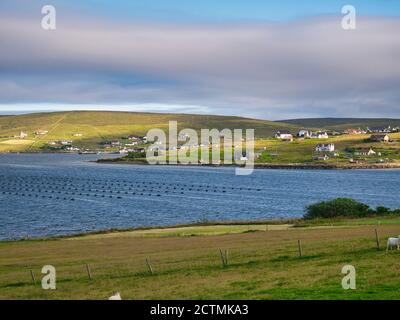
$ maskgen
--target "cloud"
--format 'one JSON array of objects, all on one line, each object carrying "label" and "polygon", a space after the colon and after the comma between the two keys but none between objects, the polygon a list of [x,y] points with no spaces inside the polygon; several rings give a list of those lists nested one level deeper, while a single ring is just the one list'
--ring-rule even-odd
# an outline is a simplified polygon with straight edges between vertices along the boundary
[{"label": "cloud", "polygon": [[182,24],[130,23],[73,16],[59,18],[56,31],[45,31],[40,28],[40,20],[29,17],[14,18],[0,15],[0,109],[13,104],[35,104],[50,103],[57,105],[79,104],[119,106],[146,109],[161,105],[164,112],[170,104],[172,111],[179,110],[175,106],[187,106],[193,110],[276,119],[290,117],[323,116],[400,117],[400,65],[398,61],[400,54],[400,18],[359,17],[356,31],[341,30],[340,17],[326,17],[286,23],[238,24]]}]

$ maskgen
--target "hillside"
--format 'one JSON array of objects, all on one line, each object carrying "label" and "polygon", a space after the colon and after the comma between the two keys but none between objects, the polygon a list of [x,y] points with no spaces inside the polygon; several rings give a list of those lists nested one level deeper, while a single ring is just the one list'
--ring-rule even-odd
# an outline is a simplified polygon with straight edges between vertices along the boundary
[{"label": "hillside", "polygon": [[[40,113],[0,117],[0,152],[15,151],[38,151],[50,141],[67,140],[72,140],[76,146],[86,148],[96,147],[102,142],[123,137],[129,135],[145,135],[149,129],[156,128],[167,130],[169,121],[176,120],[180,129],[185,128],[192,128],[197,130],[203,128],[216,128],[220,130],[225,128],[238,129],[254,128],[258,138],[271,136],[274,131],[280,129],[288,129],[294,132],[300,128],[295,125],[263,120],[226,116],[145,113],[127,112],[74,111],[66,112]],[[15,139],[14,136],[19,135],[21,131],[29,133],[24,140]],[[39,130],[49,131],[46,135],[37,136],[33,133]],[[79,133],[79,137],[73,136]]]},{"label": "hillside", "polygon": [[370,127],[387,126],[389,125],[393,127],[400,126],[400,119],[394,119],[378,118],[374,119],[362,118],[308,118],[304,119],[298,119],[282,120],[278,122],[286,123],[297,126],[308,128],[320,128],[332,130],[343,130],[347,128],[363,128]]}]

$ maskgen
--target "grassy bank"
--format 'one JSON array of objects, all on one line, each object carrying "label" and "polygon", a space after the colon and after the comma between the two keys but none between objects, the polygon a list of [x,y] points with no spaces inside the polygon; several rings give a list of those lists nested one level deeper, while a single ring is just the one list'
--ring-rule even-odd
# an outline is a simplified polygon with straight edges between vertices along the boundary
[{"label": "grassy bank", "polygon": [[[386,237],[400,235],[400,218],[368,218],[362,219],[338,219],[303,223],[297,222],[295,226],[263,225],[258,224],[209,226],[191,226],[169,229],[157,229],[110,233],[58,239],[33,241],[0,242],[0,299],[105,299],[119,290],[123,299],[399,299],[400,271],[398,264],[399,252],[377,250],[375,232],[377,227],[382,247]],[[54,265],[57,270],[57,291],[45,291],[32,283],[29,269],[34,271],[39,283],[41,267],[46,264]],[[357,272],[357,290],[346,291],[341,288],[341,268],[346,264],[355,265]],[[229,251],[228,267],[222,268],[219,249]],[[85,264],[90,264],[93,280],[88,280]],[[146,259],[150,261],[155,273],[151,275],[147,268]],[[302,244],[303,257],[298,256],[298,239]]]}]

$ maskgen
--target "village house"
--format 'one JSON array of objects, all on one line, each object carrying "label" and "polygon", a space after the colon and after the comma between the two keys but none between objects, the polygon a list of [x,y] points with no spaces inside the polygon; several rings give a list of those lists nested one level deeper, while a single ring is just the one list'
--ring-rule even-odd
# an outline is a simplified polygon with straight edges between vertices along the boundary
[{"label": "village house", "polygon": [[303,138],[309,138],[310,136],[310,131],[306,130],[300,130],[297,135],[298,137]]},{"label": "village house", "polygon": [[327,132],[313,132],[310,134],[310,138],[315,139],[325,139],[329,138],[329,134],[328,136]]},{"label": "village house", "polygon": [[39,130],[35,132],[35,135],[40,136],[42,136],[48,134],[48,131],[46,130]]},{"label": "village house", "polygon": [[[354,155],[361,156],[372,156],[377,154],[378,153],[371,148],[366,148],[368,149],[360,149],[355,151],[354,154]],[[381,155],[379,152],[378,155]]]},{"label": "village house", "polygon": [[329,156],[325,154],[323,155],[317,155],[313,157],[313,160],[321,161],[325,161],[329,160]]},{"label": "village house", "polygon": [[335,145],[332,143],[328,143],[330,144],[318,144],[315,149],[318,152],[333,152],[335,149]]},{"label": "village house", "polygon": [[147,136],[140,136],[130,135],[132,136],[128,136],[128,140],[134,141],[140,143],[140,142],[147,143]]},{"label": "village house", "polygon": [[343,131],[344,134],[353,135],[364,134],[367,132],[365,131],[360,128],[356,129],[352,128],[349,128]]},{"label": "village house", "polygon": [[388,126],[381,126],[377,127],[367,128],[367,131],[370,133],[388,133],[392,132],[392,129],[390,125]]},{"label": "village house", "polygon": [[275,138],[283,140],[287,140],[292,141],[293,139],[293,135],[289,132],[291,131],[285,130],[282,130],[275,132],[274,136]]},{"label": "village house", "polygon": [[386,134],[382,134],[380,135],[371,135],[369,139],[370,141],[377,142],[388,142],[390,141],[390,137]]},{"label": "village house", "polygon": [[21,131],[19,135],[18,137],[17,135],[18,138],[22,140],[26,138],[28,135],[28,133]]},{"label": "village house", "polygon": [[133,141],[129,143],[127,143],[126,142],[125,147],[132,147],[138,144],[138,142],[137,141]]}]

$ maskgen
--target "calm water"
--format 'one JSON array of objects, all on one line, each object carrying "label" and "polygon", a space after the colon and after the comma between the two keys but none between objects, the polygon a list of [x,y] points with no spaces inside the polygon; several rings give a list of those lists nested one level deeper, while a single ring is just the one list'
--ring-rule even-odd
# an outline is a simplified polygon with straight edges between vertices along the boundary
[{"label": "calm water", "polygon": [[342,171],[308,170],[257,170],[250,176],[236,176],[232,168],[218,168],[112,165],[89,163],[98,156],[60,155],[15,155],[0,155],[0,239],[17,239],[15,238],[73,234],[86,231],[156,225],[169,225],[208,220],[276,219],[302,216],[305,206],[317,201],[339,197],[351,197],[362,201],[373,206],[383,205],[393,208],[400,208],[399,184],[400,178],[400,170],[362,170]]}]

